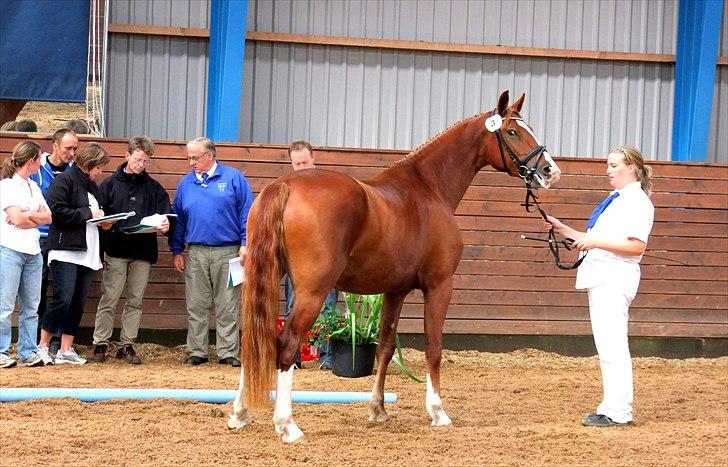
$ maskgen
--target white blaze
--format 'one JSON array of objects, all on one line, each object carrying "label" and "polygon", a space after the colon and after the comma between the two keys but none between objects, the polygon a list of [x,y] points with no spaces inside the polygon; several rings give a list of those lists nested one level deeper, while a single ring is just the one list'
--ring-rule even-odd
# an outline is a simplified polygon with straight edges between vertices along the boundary
[{"label": "white blaze", "polygon": [[[551,183],[555,183],[560,177],[561,172],[559,168],[548,152],[544,150],[543,155],[550,167],[550,176],[547,182],[538,172],[535,176],[540,185],[545,188],[549,187]],[[541,143],[532,130],[522,119],[516,118],[515,120],[518,125],[524,129],[531,135],[538,145],[541,145]]]}]

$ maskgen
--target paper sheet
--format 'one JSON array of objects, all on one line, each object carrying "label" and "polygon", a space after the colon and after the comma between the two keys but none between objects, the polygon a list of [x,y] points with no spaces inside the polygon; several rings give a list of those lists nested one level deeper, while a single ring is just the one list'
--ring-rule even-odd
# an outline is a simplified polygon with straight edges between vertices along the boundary
[{"label": "paper sheet", "polygon": [[245,281],[244,270],[243,265],[241,265],[239,257],[229,259],[229,267],[228,288],[234,287],[240,284]]},{"label": "paper sheet", "polygon": [[141,219],[140,223],[136,225],[127,227],[120,229],[123,233],[131,234],[152,233],[157,232],[157,228],[163,223],[164,219],[178,216],[175,214],[152,214],[154,215],[147,216]]}]

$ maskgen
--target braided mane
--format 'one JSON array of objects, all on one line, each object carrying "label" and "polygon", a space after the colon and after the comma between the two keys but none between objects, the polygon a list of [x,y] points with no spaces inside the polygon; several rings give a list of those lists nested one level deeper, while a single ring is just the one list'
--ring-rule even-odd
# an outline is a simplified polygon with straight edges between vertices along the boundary
[{"label": "braided mane", "polygon": [[422,151],[441,136],[459,125],[464,124],[482,116],[486,113],[481,113],[462,120],[457,121],[448,127],[436,134],[406,155],[401,159],[395,162],[392,167],[396,166],[408,160]]}]

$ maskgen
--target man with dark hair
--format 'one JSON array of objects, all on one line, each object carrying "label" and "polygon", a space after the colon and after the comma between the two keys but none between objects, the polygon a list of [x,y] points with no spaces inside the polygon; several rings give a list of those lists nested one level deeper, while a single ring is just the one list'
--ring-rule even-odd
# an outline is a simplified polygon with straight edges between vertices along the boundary
[{"label": "man with dark hair", "polygon": [[159,182],[151,177],[145,170],[154,154],[154,145],[149,137],[140,134],[129,141],[124,163],[100,185],[101,203],[107,215],[134,211],[135,215],[117,222],[107,234],[107,240],[105,245],[106,263],[102,278],[102,294],[97,308],[93,340],[94,346],[93,359],[98,362],[105,361],[113,329],[115,308],[126,285],[126,300],[121,318],[120,346],[115,357],[131,364],[142,364],[132,345],[137,338],[142,312],[142,300],[147,285],[152,264],[156,263],[158,256],[156,233],[166,234],[170,228],[166,215],[156,228],[156,232],[133,234],[124,233],[123,228],[139,224],[142,218],[156,214],[167,214],[171,212],[170,200],[166,191]]},{"label": "man with dark hair", "polygon": [[[312,147],[307,141],[302,140],[292,142],[289,147],[288,151],[294,171],[309,169],[315,169],[314,160],[314,155]],[[284,318],[287,319],[291,311],[295,299],[293,285],[290,277],[287,273],[284,280],[285,286],[286,307]],[[320,349],[319,364],[319,368],[323,370],[330,370],[332,366],[332,360],[330,344],[326,343]],[[338,301],[338,290],[334,288],[329,292],[324,301],[322,309],[322,313],[328,313],[335,308]],[[298,357],[296,364],[300,368],[300,357]]]},{"label": "man with dark hair", "polygon": [[17,121],[15,127],[14,131],[19,132],[36,132],[38,131],[36,123],[32,120],[28,119]]},{"label": "man with dark hair", "polygon": [[[187,143],[187,158],[192,171],[182,178],[178,185],[173,205],[173,211],[178,217],[170,236],[170,243],[175,269],[185,275],[185,290],[188,319],[187,347],[190,354],[184,362],[193,365],[208,363],[209,340],[209,322],[213,301],[215,306],[216,326],[216,344],[218,363],[239,367],[239,316],[240,286],[228,287],[230,261],[236,259],[243,263],[246,255],[246,226],[248,213],[253,200],[252,191],[247,181],[240,171],[217,161],[214,142],[206,138],[197,138]],[[181,254],[187,246],[187,259]]]},{"label": "man with dark hair", "polygon": [[72,119],[68,120],[64,126],[64,128],[69,129],[73,131],[77,134],[89,134],[89,126],[84,120],[80,119]]},{"label": "man with dark hair", "polygon": [[[42,153],[39,171],[29,177],[40,187],[43,196],[47,199],[48,191],[56,176],[66,171],[72,166],[78,147],[78,138],[73,131],[66,129],[60,129],[53,134],[52,153]],[[48,256],[47,239],[50,226],[46,225],[39,226],[41,251],[43,255],[43,264],[41,290],[41,299],[38,309],[39,327],[38,332],[40,337],[40,329],[46,309],[47,303],[48,273]],[[51,340],[50,353],[54,356],[60,344],[60,336]]]}]

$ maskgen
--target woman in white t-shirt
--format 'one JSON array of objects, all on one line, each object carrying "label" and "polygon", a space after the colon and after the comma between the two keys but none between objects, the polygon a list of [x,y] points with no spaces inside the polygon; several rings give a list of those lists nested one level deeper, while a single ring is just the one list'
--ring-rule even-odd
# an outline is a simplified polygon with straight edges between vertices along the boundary
[{"label": "woman in white t-shirt", "polygon": [[640,278],[640,262],[654,221],[654,207],[649,197],[652,189],[651,168],[645,165],[641,152],[632,146],[626,145],[614,149],[608,156],[606,173],[614,190],[594,211],[587,224],[586,232],[578,231],[547,215],[546,229],[552,226],[556,232],[574,240],[574,246],[580,250],[588,252],[577,272],[576,288],[588,290],[590,315],[594,340],[599,356],[603,387],[603,399],[599,406],[582,421],[582,425],[603,427],[632,424],[633,387],[631,358],[628,343],[628,309],[637,292]]},{"label": "woman in white t-shirt", "polygon": [[45,363],[38,351],[36,338],[38,318],[37,311],[40,300],[40,292],[42,269],[42,256],[39,241],[40,233],[37,226],[50,223],[51,213],[37,184],[29,179],[30,175],[38,171],[40,164],[40,146],[33,142],[28,141],[19,143],[14,147],[12,155],[3,163],[0,185],[0,270],[2,277],[0,288],[0,368],[10,368],[18,363],[10,356],[11,330],[11,317],[17,297],[19,304],[17,356],[22,366],[41,366]]}]

